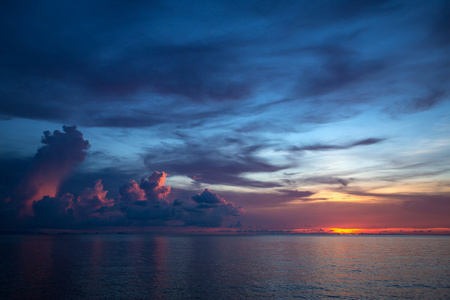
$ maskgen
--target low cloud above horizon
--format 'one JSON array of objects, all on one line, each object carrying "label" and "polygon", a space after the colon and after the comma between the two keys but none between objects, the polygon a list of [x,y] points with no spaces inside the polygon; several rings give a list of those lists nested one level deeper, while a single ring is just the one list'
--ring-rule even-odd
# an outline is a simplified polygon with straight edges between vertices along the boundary
[{"label": "low cloud above horizon", "polygon": [[[110,227],[132,227],[136,228],[152,226],[165,227],[220,227],[239,228],[239,232],[265,232],[246,225],[247,230],[242,231],[242,222],[250,224],[266,224],[254,227],[288,230],[302,228],[298,224],[312,224],[316,221],[317,225],[303,225],[304,228],[317,227],[330,227],[334,224],[339,224],[345,228],[387,228],[445,228],[450,201],[447,195],[404,193],[373,193],[347,187],[353,179],[346,180],[330,177],[311,177],[303,180],[304,184],[337,186],[334,190],[334,195],[320,189],[314,192],[275,188],[277,185],[258,186],[257,190],[236,192],[231,189],[224,189],[223,194],[240,203],[244,203],[247,207],[237,207],[206,187],[200,194],[186,196],[190,192],[176,187],[173,194],[171,186],[166,186],[167,172],[154,171],[149,177],[138,182],[134,180],[117,188],[118,192],[113,198],[104,187],[101,179],[97,179],[93,184],[83,189],[76,195],[62,189],[64,180],[71,177],[74,169],[81,166],[91,144],[75,126],[63,126],[63,132],[56,130],[52,133],[45,131],[41,141],[43,145],[38,150],[15,185],[2,192],[0,204],[0,212],[3,218],[0,224],[2,229],[93,229],[101,230]],[[200,189],[199,178],[191,178],[182,176],[191,182],[190,189]],[[238,181],[241,186],[254,186],[247,181]],[[364,144],[374,144],[356,142],[349,145]],[[348,149],[348,145],[336,149]],[[243,212],[249,210],[249,217]],[[236,221],[233,217],[242,217]],[[378,200],[389,199],[389,202]]]},{"label": "low cloud above horizon", "polygon": [[71,229],[110,226],[178,226],[184,225],[206,227],[220,227],[225,218],[242,215],[243,211],[207,189],[200,194],[192,196],[188,201],[179,199],[169,200],[168,197],[171,191],[171,187],[165,185],[167,173],[155,171],[146,179],[142,179],[139,184],[133,180],[120,187],[117,200],[108,198],[108,191],[104,190],[101,179],[96,180],[94,187],[87,187],[81,191],[78,197],[60,190],[61,183],[69,174],[75,165],[82,163],[89,147],[89,141],[83,139],[83,134],[74,126],[63,126],[63,133],[56,129],[52,134],[46,130],[42,139],[43,146],[39,148],[22,180],[13,190],[12,194],[7,197],[3,196],[0,205],[0,212],[3,216],[1,224],[3,228],[40,228]]},{"label": "low cloud above horizon", "polygon": [[195,2],[159,1],[123,3],[105,1],[81,2],[44,0],[34,3],[6,2],[0,12],[0,65],[0,211],[2,228],[75,228],[125,226],[132,227],[226,227],[245,230],[286,230],[302,228],[450,228],[450,139],[450,57],[450,6],[448,1],[417,2],[405,1],[294,1]]}]

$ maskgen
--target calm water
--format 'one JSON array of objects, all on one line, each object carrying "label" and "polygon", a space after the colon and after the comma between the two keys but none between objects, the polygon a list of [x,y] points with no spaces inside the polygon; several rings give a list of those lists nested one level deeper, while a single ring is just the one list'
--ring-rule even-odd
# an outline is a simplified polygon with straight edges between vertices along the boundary
[{"label": "calm water", "polygon": [[367,298],[450,299],[450,237],[423,236],[204,236],[158,237],[141,234],[111,235],[61,235],[49,236],[27,235],[0,235],[0,297],[6,299],[77,299],[81,298],[102,299],[180,299],[333,298],[356,299]]}]

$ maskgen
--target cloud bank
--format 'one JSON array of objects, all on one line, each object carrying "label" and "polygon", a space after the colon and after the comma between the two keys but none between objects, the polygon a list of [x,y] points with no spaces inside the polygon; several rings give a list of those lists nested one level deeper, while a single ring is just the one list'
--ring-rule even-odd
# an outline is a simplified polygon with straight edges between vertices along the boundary
[{"label": "cloud bank", "polygon": [[155,171],[149,177],[138,182],[134,180],[120,186],[117,199],[108,198],[108,191],[104,190],[101,179],[96,180],[93,186],[85,188],[77,195],[58,191],[64,179],[68,177],[75,166],[84,160],[89,143],[75,126],[63,126],[63,132],[56,130],[52,134],[46,130],[42,139],[43,146],[39,148],[31,163],[30,168],[11,195],[3,196],[0,207],[0,214],[7,217],[3,219],[2,228],[20,224],[25,227],[32,228],[78,228],[94,226],[187,226],[220,227],[227,218],[242,215],[243,210],[226,201],[215,193],[206,189],[201,194],[195,195],[190,199],[170,199],[171,187],[165,185],[168,173]]}]

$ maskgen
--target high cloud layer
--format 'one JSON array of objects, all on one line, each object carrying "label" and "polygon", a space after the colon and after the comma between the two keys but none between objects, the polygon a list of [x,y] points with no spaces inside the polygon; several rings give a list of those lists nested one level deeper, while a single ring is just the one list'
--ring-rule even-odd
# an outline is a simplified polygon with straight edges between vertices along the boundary
[{"label": "high cloud layer", "polygon": [[[405,96],[405,81],[417,87],[407,92],[409,98],[432,91],[423,101],[400,101],[392,112],[409,113],[430,109],[447,99],[449,74],[446,66],[448,47],[448,3],[444,1],[413,3],[409,1],[323,1],[265,2],[253,1],[210,1],[203,3],[181,3],[177,1],[156,1],[129,3],[66,1],[33,3],[5,2],[0,12],[2,48],[0,54],[5,62],[0,71],[0,119],[17,117],[64,122],[69,121],[88,126],[125,127],[149,127],[167,123],[193,126],[210,118],[221,104],[221,116],[245,115],[259,105],[259,95],[268,94],[290,100],[302,109],[303,118],[315,122],[326,122],[340,118],[354,108],[375,103],[389,91],[395,90],[394,99]],[[285,118],[288,125],[298,114],[288,116],[281,107],[272,106],[272,112]],[[311,100],[326,101],[328,105],[306,105]],[[204,111],[195,111],[199,103]],[[279,104],[279,99],[270,99]]]}]

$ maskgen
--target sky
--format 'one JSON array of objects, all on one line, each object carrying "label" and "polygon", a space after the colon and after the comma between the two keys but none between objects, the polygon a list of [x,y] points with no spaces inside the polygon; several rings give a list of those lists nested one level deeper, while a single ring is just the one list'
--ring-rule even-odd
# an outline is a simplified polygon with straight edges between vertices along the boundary
[{"label": "sky", "polygon": [[339,228],[371,231],[450,232],[450,30],[450,3],[445,1],[17,1],[5,1],[0,12],[0,230],[44,229],[63,230],[140,230],[144,228],[163,231],[190,230],[217,230],[235,232],[293,231],[298,232],[338,232]]}]

